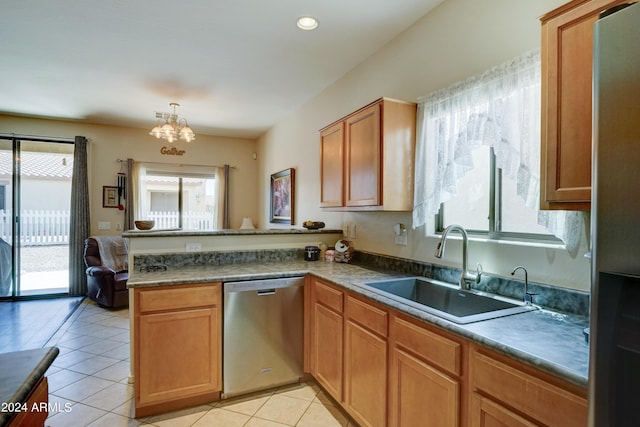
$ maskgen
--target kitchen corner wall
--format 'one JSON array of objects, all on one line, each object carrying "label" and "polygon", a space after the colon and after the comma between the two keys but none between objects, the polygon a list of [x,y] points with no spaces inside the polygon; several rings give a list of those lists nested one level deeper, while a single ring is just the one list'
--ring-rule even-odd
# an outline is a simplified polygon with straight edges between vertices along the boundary
[{"label": "kitchen corner wall", "polygon": [[[5,132],[20,134],[69,138],[79,134],[89,139],[88,160],[90,198],[91,234],[118,234],[122,231],[116,229],[116,224],[123,224],[124,214],[116,208],[102,208],[102,186],[117,186],[116,174],[121,170],[117,159],[132,158],[139,161],[158,162],[173,164],[221,165],[228,164],[237,168],[230,170],[230,215],[232,228],[239,228],[243,217],[252,217],[257,224],[258,213],[257,200],[259,191],[256,185],[258,181],[258,169],[252,154],[257,151],[256,140],[198,135],[196,140],[188,145],[176,142],[175,146],[185,152],[182,156],[170,155],[161,155],[160,148],[170,145],[164,141],[160,141],[148,135],[149,129],[119,127],[100,125],[81,124],[77,122],[40,119],[0,115],[0,128]],[[97,230],[98,222],[110,222],[111,230]],[[148,126],[154,125],[151,119]]]},{"label": "kitchen corner wall", "polygon": [[[540,47],[540,24],[538,17],[562,4],[565,0],[517,1],[510,0],[446,0],[358,66],[261,137],[258,144],[259,155],[260,223],[269,224],[269,175],[287,168],[296,168],[296,202],[295,225],[299,226],[307,219],[324,221],[329,228],[341,228],[348,224],[356,224],[356,239],[352,238],[355,248],[381,254],[460,267],[460,242],[449,242],[444,260],[438,260],[433,257],[437,239],[422,228],[411,230],[411,213],[368,212],[354,213],[325,212],[319,208],[319,129],[382,96],[415,102],[419,97],[484,71],[526,51]],[[585,233],[579,253],[572,255],[561,247],[555,247],[475,241],[470,244],[469,265],[473,266],[479,261],[491,275],[508,277],[514,266],[523,264],[528,270],[531,281],[588,291],[590,280],[590,262],[583,255],[589,250]],[[393,225],[399,222],[408,227],[408,246],[394,245]]]}]

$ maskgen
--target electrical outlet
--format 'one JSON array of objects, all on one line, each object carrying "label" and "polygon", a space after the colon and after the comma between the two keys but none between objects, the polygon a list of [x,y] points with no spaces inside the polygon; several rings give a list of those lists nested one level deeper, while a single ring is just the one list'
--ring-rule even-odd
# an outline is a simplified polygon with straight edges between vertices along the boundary
[{"label": "electrical outlet", "polygon": [[122,224],[120,223],[116,223],[116,230],[120,230],[118,231],[122,230]]},{"label": "electrical outlet", "polygon": [[186,243],[186,252],[193,252],[200,251],[202,248],[201,244],[199,243]]},{"label": "electrical outlet", "polygon": [[110,230],[111,228],[111,223],[108,221],[99,221],[98,224],[98,230]]},{"label": "electrical outlet", "polygon": [[350,239],[356,239],[356,225],[354,222],[352,225],[351,223],[348,229],[349,230],[348,237]]}]

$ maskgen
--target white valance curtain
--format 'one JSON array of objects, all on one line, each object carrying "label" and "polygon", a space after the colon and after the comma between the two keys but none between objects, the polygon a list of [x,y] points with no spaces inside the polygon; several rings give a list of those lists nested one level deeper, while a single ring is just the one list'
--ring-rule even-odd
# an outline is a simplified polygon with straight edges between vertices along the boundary
[{"label": "white valance curtain", "polygon": [[[473,77],[419,99],[418,107],[413,222],[413,229],[432,221],[441,204],[455,195],[458,180],[473,168],[472,150],[483,145],[493,148],[499,168],[503,169],[503,176],[516,182],[518,195],[523,198],[527,206],[538,211],[540,187],[539,179],[540,163],[540,104],[541,86],[539,49],[525,53],[512,60],[491,69],[481,75]],[[576,250],[580,240],[583,217],[580,213],[539,211],[538,223],[545,226],[555,235],[563,240],[569,249]]]}]

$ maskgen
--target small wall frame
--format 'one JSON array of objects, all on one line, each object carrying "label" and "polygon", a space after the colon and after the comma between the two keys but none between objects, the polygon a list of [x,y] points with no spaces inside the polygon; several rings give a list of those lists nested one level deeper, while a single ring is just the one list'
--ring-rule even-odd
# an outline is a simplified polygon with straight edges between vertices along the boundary
[{"label": "small wall frame", "polygon": [[118,208],[118,187],[112,186],[103,186],[103,208]]},{"label": "small wall frame", "polygon": [[295,192],[295,171],[292,167],[271,175],[270,212],[270,223],[281,223],[294,224]]}]

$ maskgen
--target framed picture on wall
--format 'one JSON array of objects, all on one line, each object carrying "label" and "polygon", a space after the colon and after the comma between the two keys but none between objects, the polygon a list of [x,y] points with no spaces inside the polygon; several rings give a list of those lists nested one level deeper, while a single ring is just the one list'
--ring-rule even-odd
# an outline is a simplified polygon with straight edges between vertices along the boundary
[{"label": "framed picture on wall", "polygon": [[295,185],[294,187],[295,172],[293,167],[271,175],[270,220],[271,223],[283,223],[294,224],[294,213]]},{"label": "framed picture on wall", "polygon": [[103,186],[103,208],[118,208],[118,187],[110,186]]}]

